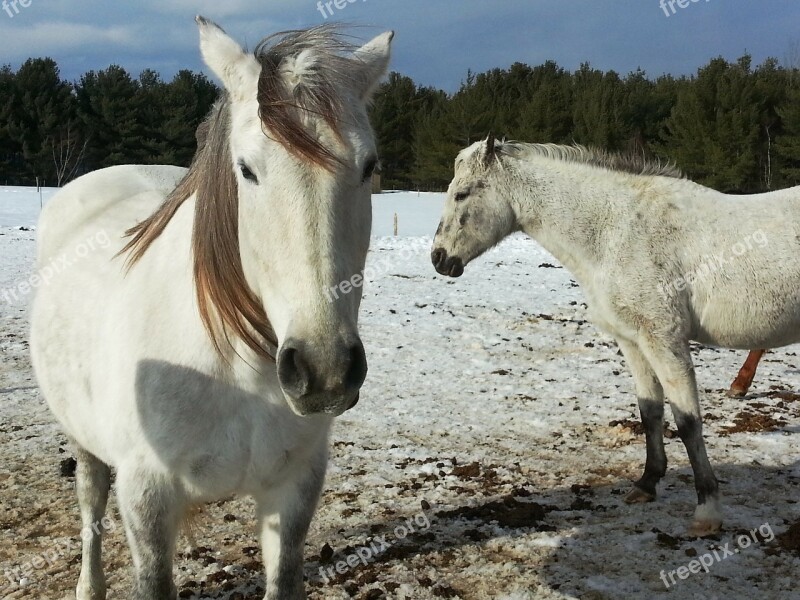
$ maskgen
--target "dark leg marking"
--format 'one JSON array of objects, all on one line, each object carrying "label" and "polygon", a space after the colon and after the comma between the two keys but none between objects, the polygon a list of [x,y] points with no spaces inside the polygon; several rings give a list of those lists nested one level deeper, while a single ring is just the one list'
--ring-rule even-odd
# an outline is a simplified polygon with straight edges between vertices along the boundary
[{"label": "dark leg marking", "polygon": [[643,476],[634,484],[641,490],[654,497],[656,496],[656,487],[659,481],[664,477],[667,467],[667,459],[664,446],[663,433],[664,402],[645,398],[639,398],[639,407],[646,438],[646,461]]},{"label": "dark leg marking", "polygon": [[702,421],[698,416],[680,411],[673,406],[673,411],[679,436],[684,443],[694,474],[699,507],[703,506],[711,498],[717,499],[719,486],[713,470],[710,465],[702,435]]}]

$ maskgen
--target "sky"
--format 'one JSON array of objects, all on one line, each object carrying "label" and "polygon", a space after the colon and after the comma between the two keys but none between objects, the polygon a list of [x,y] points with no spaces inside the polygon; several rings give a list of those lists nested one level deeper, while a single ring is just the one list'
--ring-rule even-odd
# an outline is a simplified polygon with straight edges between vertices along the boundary
[{"label": "sky", "polygon": [[602,70],[613,69],[624,75],[640,67],[653,77],[666,73],[691,74],[717,55],[732,61],[749,51],[757,65],[770,56],[800,64],[800,3],[796,0],[341,0],[321,0],[141,0],[134,2],[103,0],[0,0],[0,63],[17,68],[26,58],[48,56],[57,60],[64,78],[75,81],[86,71],[118,63],[137,76],[144,68],[154,68],[167,80],[183,67],[209,73],[200,60],[194,14],[201,14],[217,22],[248,49],[268,34],[333,21],[351,23],[357,36],[366,40],[389,28],[396,32],[392,69],[412,77],[418,84],[456,91],[469,70],[479,72],[520,62],[536,65],[550,59],[572,71],[585,61]]}]

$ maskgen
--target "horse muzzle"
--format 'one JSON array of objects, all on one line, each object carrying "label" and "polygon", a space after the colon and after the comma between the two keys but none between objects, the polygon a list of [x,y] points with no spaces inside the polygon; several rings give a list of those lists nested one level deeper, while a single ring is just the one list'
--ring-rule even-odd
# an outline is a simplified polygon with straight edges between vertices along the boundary
[{"label": "horse muzzle", "polygon": [[448,256],[447,252],[442,248],[435,248],[431,254],[431,260],[435,269],[439,274],[456,278],[461,276],[464,271],[464,265],[461,257]]},{"label": "horse muzzle", "polygon": [[320,414],[339,416],[357,404],[359,397],[359,392],[367,373],[367,363],[363,345],[358,337],[349,343],[339,343],[332,349],[315,348],[310,344],[301,340],[290,338],[283,343],[278,355],[277,364],[279,382],[290,406],[295,413],[301,416],[308,416]]}]

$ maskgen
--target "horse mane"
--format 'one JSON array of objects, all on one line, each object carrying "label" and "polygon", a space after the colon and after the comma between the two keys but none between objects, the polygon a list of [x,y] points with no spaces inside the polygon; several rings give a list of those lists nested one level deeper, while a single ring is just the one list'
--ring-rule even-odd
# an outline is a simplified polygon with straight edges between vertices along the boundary
[{"label": "horse mane", "polygon": [[[126,266],[132,268],[160,236],[183,203],[196,193],[196,200],[192,239],[194,279],[200,315],[218,353],[223,356],[223,340],[230,346],[229,332],[242,339],[259,357],[275,362],[272,349],[278,346],[277,338],[261,302],[247,284],[241,262],[238,231],[238,186],[229,145],[230,127],[230,100],[224,93],[197,130],[198,147],[187,173],[156,211],[143,221],[126,231],[129,240],[119,254],[128,254]],[[351,56],[354,46],[344,41],[335,26],[325,25],[306,30],[290,31],[268,37],[256,46],[254,54],[261,65],[257,98],[262,130],[299,158],[332,171],[340,160],[310,132],[306,124],[307,114],[318,115],[339,136],[338,124],[345,110],[345,103],[339,90],[352,83],[358,59]],[[291,80],[292,90],[285,82]]]},{"label": "horse mane", "polygon": [[686,176],[677,166],[670,162],[664,162],[657,159],[649,159],[639,154],[614,152],[592,147],[588,147],[577,144],[569,145],[510,142],[504,141],[496,144],[495,151],[496,155],[506,155],[521,159],[540,157],[568,162],[587,164],[613,171],[648,176],[662,176],[682,179]]}]

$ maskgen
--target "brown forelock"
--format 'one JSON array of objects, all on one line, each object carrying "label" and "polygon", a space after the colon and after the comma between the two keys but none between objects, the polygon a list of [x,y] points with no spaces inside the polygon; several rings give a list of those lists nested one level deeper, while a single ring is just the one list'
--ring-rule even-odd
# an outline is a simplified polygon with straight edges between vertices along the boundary
[{"label": "brown forelock", "polygon": [[[339,91],[342,87],[352,87],[360,63],[352,54],[355,47],[340,35],[335,26],[324,25],[306,30],[283,32],[265,39],[255,48],[255,55],[261,66],[258,88],[259,115],[266,134],[277,140],[291,153],[331,171],[341,162],[333,152],[319,141],[313,131],[306,126],[303,116],[308,113],[321,117],[340,140],[341,134],[339,123],[345,113],[344,102]],[[285,61],[310,48],[315,52],[308,60],[314,61],[290,90],[287,86],[281,69]]]},{"label": "brown forelock", "polygon": [[277,346],[277,339],[261,303],[247,284],[242,267],[239,249],[238,220],[238,189],[229,147],[230,112],[227,99],[223,98],[215,105],[207,119],[208,124],[206,142],[198,148],[188,173],[155,213],[125,233],[132,237],[120,253],[129,252],[127,267],[132,268],[161,234],[180,206],[196,191],[196,202],[192,241],[194,260],[194,276],[200,315],[218,353],[224,357],[223,342],[231,347],[230,332],[242,339],[258,356],[271,361],[276,360],[270,348]]}]

